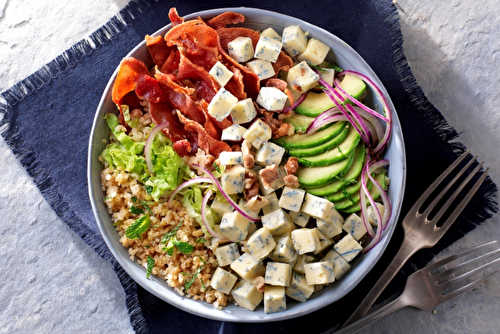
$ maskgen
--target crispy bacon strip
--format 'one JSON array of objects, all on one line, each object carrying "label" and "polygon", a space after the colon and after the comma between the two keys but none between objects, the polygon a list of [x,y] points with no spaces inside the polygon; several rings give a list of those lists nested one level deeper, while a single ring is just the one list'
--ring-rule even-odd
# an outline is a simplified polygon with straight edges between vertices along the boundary
[{"label": "crispy bacon strip", "polygon": [[129,57],[123,59],[120,64],[119,70],[113,87],[112,94],[112,98],[113,102],[119,105],[122,104],[122,99],[130,92],[134,91],[136,86],[136,80],[137,76],[145,74],[149,74],[148,68],[143,62],[139,60],[134,58]]},{"label": "crispy bacon strip", "polygon": [[157,36],[153,37],[148,35],[145,35],[146,45],[151,56],[154,62],[157,66],[161,68],[170,55],[172,48],[167,47],[166,43],[162,36]]},{"label": "crispy bacon strip", "polygon": [[260,37],[259,33],[252,29],[241,27],[235,27],[227,28],[223,27],[216,30],[219,35],[221,45],[224,50],[228,50],[228,43],[238,37],[248,37],[252,39],[252,43],[254,48],[255,48]]},{"label": "crispy bacon strip", "polygon": [[184,21],[184,19],[178,15],[178,13],[175,7],[171,7],[168,14],[170,20],[172,24],[172,26],[176,26],[182,24]]},{"label": "crispy bacon strip", "polygon": [[218,29],[226,26],[230,24],[234,24],[241,23],[245,21],[245,19],[244,15],[234,12],[225,12],[207,21],[207,25],[215,29]]}]

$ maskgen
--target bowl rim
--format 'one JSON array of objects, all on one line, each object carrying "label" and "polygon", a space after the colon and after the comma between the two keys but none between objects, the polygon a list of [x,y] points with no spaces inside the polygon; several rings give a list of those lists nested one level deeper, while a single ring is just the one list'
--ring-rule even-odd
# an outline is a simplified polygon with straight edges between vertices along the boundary
[{"label": "bowl rim", "polygon": [[[315,35],[327,35],[330,42],[334,41],[345,49],[367,68],[362,73],[374,80],[388,99],[389,104],[393,111],[393,131],[390,141],[390,146],[395,146],[399,153],[396,160],[391,158],[391,165],[397,164],[400,180],[397,190],[391,185],[389,193],[396,191],[396,200],[391,201],[393,212],[390,222],[389,228],[385,230],[381,241],[363,257],[370,256],[370,261],[360,269],[359,262],[341,280],[345,280],[349,273],[352,279],[348,282],[342,284],[344,289],[337,293],[334,300],[328,296],[329,287],[314,294],[313,298],[304,303],[300,303],[292,301],[293,307],[282,312],[266,314],[262,310],[250,311],[236,305],[229,305],[220,310],[205,301],[198,301],[180,295],[166,284],[163,280],[155,276],[146,279],[144,268],[129,258],[128,251],[121,244],[102,200],[102,194],[100,177],[95,178],[96,165],[100,164],[95,154],[96,148],[102,146],[102,137],[98,137],[96,129],[98,123],[103,121],[101,115],[110,100],[111,90],[117,74],[119,66],[115,69],[104,90],[95,114],[89,139],[89,145],[87,165],[88,190],[93,212],[100,232],[107,246],[116,260],[133,280],[145,289],[159,298],[178,308],[193,314],[214,320],[237,322],[263,322],[280,321],[297,317],[308,314],[335,302],[343,297],[359,283],[377,263],[384,252],[392,236],[400,214],[406,181],[406,155],[400,121],[393,103],[384,86],[366,61],[350,46],[335,35],[322,28],[309,23],[298,18],[268,10],[248,7],[230,7],[198,11],[184,16],[185,21],[199,17],[203,19],[213,17],[227,11],[233,11],[243,14],[245,18],[256,16],[260,19],[271,18],[267,26],[284,27],[291,24],[298,24],[305,31],[313,31]],[[125,57],[138,53],[146,48],[146,42],[143,40],[128,53]],[[162,35],[173,26],[169,23],[150,36]],[[265,24],[257,21],[257,25]],[[101,163],[99,171],[103,169]],[[108,218],[105,225],[106,215]],[[101,196],[96,195],[100,192]]]}]

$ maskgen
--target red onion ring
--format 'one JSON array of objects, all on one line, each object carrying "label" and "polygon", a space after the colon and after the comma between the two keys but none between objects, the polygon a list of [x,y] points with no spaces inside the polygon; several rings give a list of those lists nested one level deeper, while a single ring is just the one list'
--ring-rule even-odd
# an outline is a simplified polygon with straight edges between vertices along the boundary
[{"label": "red onion ring", "polygon": [[194,184],[206,182],[210,183],[214,183],[212,179],[207,177],[197,177],[190,180],[184,182],[180,185],[173,191],[169,197],[168,204],[169,207],[172,207],[172,203],[175,196],[183,189]]}]

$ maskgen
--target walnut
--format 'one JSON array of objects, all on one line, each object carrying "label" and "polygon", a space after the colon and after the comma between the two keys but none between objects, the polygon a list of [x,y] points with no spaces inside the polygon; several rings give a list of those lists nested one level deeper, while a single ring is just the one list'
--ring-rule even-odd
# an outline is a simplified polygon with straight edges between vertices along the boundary
[{"label": "walnut", "polygon": [[294,132],[294,126],[288,123],[282,123],[279,128],[275,129],[272,136],[274,139],[286,136],[292,135]]},{"label": "walnut", "polygon": [[269,203],[269,201],[266,197],[259,195],[252,197],[245,205],[248,209],[254,211],[258,211]]},{"label": "walnut", "polygon": [[258,182],[253,182],[250,187],[249,189],[246,189],[245,194],[245,200],[248,201],[252,198],[258,195],[259,195],[260,188]]},{"label": "walnut", "polygon": [[287,161],[284,167],[287,174],[295,174],[297,171],[299,167],[298,162],[298,158],[294,157],[290,157]]},{"label": "walnut", "polygon": [[259,175],[260,175],[263,185],[268,188],[273,186],[274,182],[279,179],[279,174],[276,164],[271,164],[273,165],[267,166],[259,171]]},{"label": "walnut", "polygon": [[298,177],[292,174],[291,174],[284,176],[284,182],[285,186],[287,186],[291,188],[299,188],[300,184],[299,185]]},{"label": "walnut", "polygon": [[254,157],[253,155],[249,154],[243,156],[244,167],[248,169],[249,169],[253,168],[255,164]]},{"label": "walnut", "polygon": [[252,284],[256,287],[259,292],[263,293],[265,288],[265,280],[263,276],[258,276],[253,279]]},{"label": "walnut", "polygon": [[251,155],[255,157],[255,153],[252,149],[252,145],[249,141],[245,140],[244,140],[241,145],[241,151],[244,157],[246,155]]}]

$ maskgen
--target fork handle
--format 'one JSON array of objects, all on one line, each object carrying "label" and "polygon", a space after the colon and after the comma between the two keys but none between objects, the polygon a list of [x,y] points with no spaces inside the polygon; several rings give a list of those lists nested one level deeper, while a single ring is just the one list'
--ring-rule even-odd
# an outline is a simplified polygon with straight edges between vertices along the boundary
[{"label": "fork handle", "polygon": [[417,247],[417,244],[413,243],[412,238],[405,237],[403,242],[399,250],[388,267],[354,312],[349,318],[343,326],[346,326],[350,324],[364,316],[375,302],[381,293],[407,260],[418,250],[422,247]]},{"label": "fork handle", "polygon": [[396,299],[389,303],[377,309],[347,326],[334,333],[337,334],[348,334],[353,333],[364,327],[370,323],[387,315],[404,307],[410,305],[407,301],[403,291],[403,294]]}]

